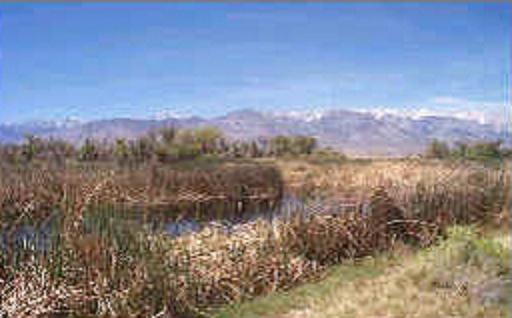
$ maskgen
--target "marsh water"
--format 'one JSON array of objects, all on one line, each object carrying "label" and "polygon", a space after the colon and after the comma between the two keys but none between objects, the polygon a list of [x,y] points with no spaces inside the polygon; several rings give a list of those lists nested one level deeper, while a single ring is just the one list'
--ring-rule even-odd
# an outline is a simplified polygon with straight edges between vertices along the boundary
[{"label": "marsh water", "polygon": [[[86,233],[101,233],[120,237],[143,231],[148,231],[152,233],[164,233],[176,237],[190,233],[197,232],[206,227],[213,226],[228,233],[236,229],[239,225],[260,220],[275,222],[297,215],[305,215],[318,212],[325,204],[323,198],[313,197],[300,197],[292,195],[286,195],[278,201],[261,200],[257,201],[241,201],[231,202],[223,201],[206,204],[196,204],[185,207],[168,206],[152,207],[139,207],[118,205],[114,206],[96,206],[89,209],[84,216],[83,226]],[[16,249],[49,250],[58,242],[61,220],[60,213],[56,211],[38,224],[34,224],[29,220],[24,221],[12,228],[4,228],[0,230],[0,245],[1,249],[12,248]]]}]

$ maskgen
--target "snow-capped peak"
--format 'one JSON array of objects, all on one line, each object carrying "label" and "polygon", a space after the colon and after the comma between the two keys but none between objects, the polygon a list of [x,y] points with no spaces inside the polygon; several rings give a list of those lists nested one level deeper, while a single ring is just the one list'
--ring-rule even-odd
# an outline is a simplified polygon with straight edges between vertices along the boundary
[{"label": "snow-capped peak", "polygon": [[321,120],[325,115],[327,111],[322,109],[315,109],[317,110],[299,111],[291,111],[273,112],[267,113],[272,117],[276,118],[289,119],[299,120],[307,122],[311,122]]},{"label": "snow-capped peak", "polygon": [[165,109],[154,114],[152,118],[157,120],[176,119],[182,119],[191,117],[181,112],[175,110]]},{"label": "snow-capped peak", "polygon": [[417,120],[427,117],[437,117],[454,118],[464,120],[476,121],[480,124],[489,124],[492,120],[491,116],[483,111],[469,110],[437,110],[425,108],[411,109],[374,108],[373,108],[370,109],[359,110],[364,113],[372,114],[375,118],[380,119],[386,116],[392,116]]},{"label": "snow-capped peak", "polygon": [[70,128],[74,127],[83,123],[83,121],[76,117],[68,117],[61,120],[34,120],[22,123],[6,123],[2,125],[9,127],[32,127],[40,129],[49,129],[66,128]]}]

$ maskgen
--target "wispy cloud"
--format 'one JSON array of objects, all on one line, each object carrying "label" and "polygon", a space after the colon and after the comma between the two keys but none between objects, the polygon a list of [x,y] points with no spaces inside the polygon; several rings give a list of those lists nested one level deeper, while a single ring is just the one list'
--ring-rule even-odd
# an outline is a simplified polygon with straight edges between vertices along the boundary
[{"label": "wispy cloud", "polygon": [[430,104],[433,109],[450,113],[455,117],[466,118],[476,120],[482,123],[491,124],[500,127],[502,127],[507,124],[509,109],[510,105],[507,105],[505,101],[500,102],[494,101],[480,101],[464,99],[451,96],[439,96],[431,99],[428,104]]},{"label": "wispy cloud", "polygon": [[468,102],[462,99],[450,96],[438,96],[440,97],[435,97],[430,100],[433,103],[440,105],[459,105],[467,103]]},{"label": "wispy cloud", "polygon": [[481,101],[469,100],[455,97],[451,96],[440,96],[431,98],[428,102],[430,104],[437,107],[441,106],[468,109],[479,109],[485,111],[502,111],[506,105],[505,102],[487,101]]}]

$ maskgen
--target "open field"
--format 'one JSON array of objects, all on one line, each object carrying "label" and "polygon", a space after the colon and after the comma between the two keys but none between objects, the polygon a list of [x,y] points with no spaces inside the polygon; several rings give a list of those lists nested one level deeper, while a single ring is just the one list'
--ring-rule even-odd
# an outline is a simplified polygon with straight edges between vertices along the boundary
[{"label": "open field", "polygon": [[[409,160],[351,161],[322,163],[299,160],[262,160],[219,162],[183,169],[163,164],[135,170],[88,165],[57,170],[34,166],[27,170],[3,167],[0,188],[3,243],[0,256],[1,310],[9,317],[49,316],[56,313],[86,317],[99,316],[135,317],[196,317],[213,315],[226,305],[244,302],[266,294],[290,289],[323,277],[332,267],[385,253],[405,244],[411,252],[434,245],[455,225],[473,225],[479,229],[504,224],[509,205],[510,173],[501,165],[472,162]],[[294,317],[335,316],[342,311],[357,317],[382,315],[387,303],[366,308],[365,304],[382,290],[370,286],[382,286],[390,299],[398,298],[399,286],[409,286],[411,298],[415,293],[414,271],[419,260],[406,258],[401,266],[383,267],[392,282],[373,277],[364,292],[348,282],[347,289],[335,289],[295,313],[282,313]],[[160,214],[166,208],[175,222],[185,219],[208,221],[197,230],[175,237],[148,227],[143,218],[133,222],[124,222],[123,213],[139,213],[145,217],[154,213],[156,205]],[[255,201],[271,207],[284,196],[290,195],[305,201],[295,212],[292,208],[286,217],[256,218],[226,228],[222,223],[240,213]],[[42,248],[30,238],[17,236],[17,229],[24,226],[40,227],[52,214],[57,216],[48,239],[50,244]],[[425,309],[425,317],[441,307],[449,314],[462,306],[463,298],[454,297],[452,303],[433,301],[431,309]],[[342,309],[327,306],[331,298],[343,297],[352,291],[360,295],[352,299],[357,308],[341,304]],[[398,302],[391,317],[407,316],[408,307]],[[425,272],[432,272],[433,268],[426,265]],[[445,273],[455,273],[450,266]],[[219,206],[209,200],[220,200]]]}]

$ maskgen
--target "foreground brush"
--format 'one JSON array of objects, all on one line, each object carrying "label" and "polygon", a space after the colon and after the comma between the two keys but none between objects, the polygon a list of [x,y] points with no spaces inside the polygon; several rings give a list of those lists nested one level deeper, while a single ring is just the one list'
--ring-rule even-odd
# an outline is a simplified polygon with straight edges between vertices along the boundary
[{"label": "foreground brush", "polygon": [[[487,224],[499,218],[506,200],[509,176],[498,169],[475,165],[448,175],[449,169],[441,166],[418,166],[415,174],[400,164],[388,165],[388,170],[380,170],[379,165],[366,167],[367,175],[361,167],[354,168],[351,180],[345,168],[328,172],[333,178],[338,176],[346,182],[334,184],[318,184],[317,188],[333,195],[342,188],[360,194],[361,206],[353,212],[336,213],[331,206],[330,213],[298,213],[290,218],[270,221],[258,220],[237,227],[229,233],[224,227],[211,225],[198,232],[174,238],[162,233],[156,233],[141,226],[123,227],[121,220],[106,218],[92,228],[86,211],[101,206],[102,199],[113,199],[115,193],[124,193],[121,184],[127,189],[128,182],[119,183],[115,172],[94,175],[90,182],[64,187],[59,205],[65,212],[56,227],[61,230],[52,239],[52,248],[43,251],[30,244],[20,249],[1,249],[0,288],[0,311],[6,317],[29,317],[71,313],[76,316],[149,317],[156,315],[174,317],[201,317],[224,305],[250,299],[273,291],[287,289],[319,277],[330,265],[375,254],[390,249],[400,241],[420,248],[435,243],[451,225],[472,223]],[[17,193],[24,193],[28,183],[22,183]],[[316,181],[322,182],[322,176],[318,175]],[[13,223],[3,223],[10,229]]]}]

